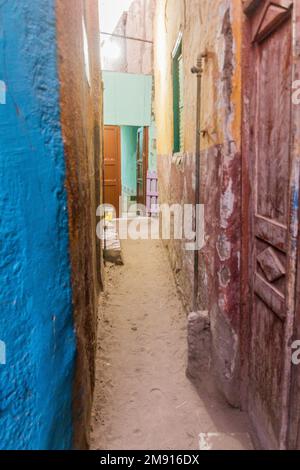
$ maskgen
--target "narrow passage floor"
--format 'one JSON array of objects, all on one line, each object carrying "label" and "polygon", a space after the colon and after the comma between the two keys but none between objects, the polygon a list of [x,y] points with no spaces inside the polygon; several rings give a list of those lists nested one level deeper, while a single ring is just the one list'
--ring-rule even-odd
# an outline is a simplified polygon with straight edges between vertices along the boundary
[{"label": "narrow passage floor", "polygon": [[186,316],[176,290],[172,272],[169,266],[167,254],[160,241],[127,241],[122,243],[125,266],[120,267],[111,265],[107,269],[107,290],[100,307],[97,367],[97,376],[92,428],[92,448],[104,450],[151,450],[179,450],[244,449],[251,448],[247,420],[244,414],[229,407],[217,391],[204,392],[199,395],[186,376],[187,343],[186,338]]}]

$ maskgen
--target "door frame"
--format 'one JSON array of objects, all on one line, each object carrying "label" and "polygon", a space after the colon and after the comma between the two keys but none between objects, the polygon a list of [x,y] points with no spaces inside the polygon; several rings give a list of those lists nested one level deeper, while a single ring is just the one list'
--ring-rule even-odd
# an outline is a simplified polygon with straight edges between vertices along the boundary
[{"label": "door frame", "polygon": [[[253,76],[251,65],[251,45],[259,24],[252,21],[260,8],[264,11],[267,5],[275,3],[269,0],[247,0],[244,5],[244,12],[247,17],[244,22],[243,40],[244,52],[242,72],[244,88],[243,100],[242,141],[242,258],[241,283],[241,320],[240,327],[241,349],[241,397],[243,408],[248,409],[248,393],[251,379],[250,375],[251,325],[251,320],[253,308],[253,297],[251,285],[251,278],[253,271],[252,245],[253,241],[253,218],[254,204],[252,190],[253,172],[253,165],[249,158],[249,145],[251,141],[251,130],[249,125],[251,113],[251,83]],[[292,391],[296,381],[300,382],[300,373],[298,369],[292,376],[291,343],[296,327],[300,330],[300,299],[296,299],[296,294],[295,290],[297,273],[297,261],[300,268],[300,258],[298,262],[299,234],[299,205],[300,173],[300,105],[296,106],[292,104],[291,131],[291,160],[289,202],[290,211],[287,229],[289,241],[287,256],[287,273],[288,277],[286,297],[286,306],[287,314],[284,333],[283,383],[281,395],[281,421],[279,441],[279,449],[285,449],[290,447],[288,431],[292,419],[299,430],[300,422],[299,398]],[[300,68],[299,51],[300,38],[299,23],[297,32],[296,23],[300,16],[300,6],[298,1],[278,0],[274,2],[287,9],[294,2],[291,14],[293,36],[292,41],[292,54],[293,58],[292,73],[292,82],[300,78]],[[298,411],[297,418],[293,418],[293,409]],[[300,291],[299,268],[298,270],[298,293]]]},{"label": "door frame", "polygon": [[[292,450],[299,450],[300,446],[300,366],[291,365],[291,379],[289,407],[289,418],[288,442],[287,447]],[[299,230],[300,212],[300,208],[295,206],[292,214],[293,220],[293,229],[298,231],[298,239],[295,238],[294,252],[297,257],[297,263],[295,267],[296,287],[296,293],[295,320],[291,328],[293,328],[293,336],[292,341],[296,340],[300,340],[300,234]],[[292,104],[292,109],[294,132],[292,143],[296,161],[294,172],[295,196],[297,191],[299,194],[300,166],[300,104]],[[300,80],[300,5],[299,1],[295,1],[293,15],[293,30],[294,34],[293,41],[293,81]],[[300,202],[295,199],[296,204]]]},{"label": "door frame", "polygon": [[[149,127],[147,126],[143,126],[138,129],[137,140],[137,163],[136,167],[137,175],[137,204],[143,204],[146,208],[147,188],[147,174],[149,166]],[[143,128],[143,189],[144,187],[143,201],[139,201],[138,194],[138,167],[139,143],[139,136],[140,132]]]}]

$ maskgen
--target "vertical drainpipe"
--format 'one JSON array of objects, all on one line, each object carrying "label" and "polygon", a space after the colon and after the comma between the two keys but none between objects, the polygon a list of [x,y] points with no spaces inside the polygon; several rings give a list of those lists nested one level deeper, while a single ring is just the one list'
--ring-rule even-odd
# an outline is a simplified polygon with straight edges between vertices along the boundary
[{"label": "vertical drainpipe", "polygon": [[[201,124],[202,86],[203,64],[203,60],[207,57],[207,53],[203,53],[198,56],[197,65],[192,68],[191,71],[193,74],[197,74],[197,100],[196,133],[196,143],[195,166],[196,187],[195,188],[195,228],[196,238],[195,242],[197,242],[198,225],[199,221],[197,218],[198,212],[198,208],[201,202],[200,191],[201,165]],[[199,278],[199,250],[195,248],[194,263],[194,280],[193,303],[193,310],[195,313],[198,309]]]}]

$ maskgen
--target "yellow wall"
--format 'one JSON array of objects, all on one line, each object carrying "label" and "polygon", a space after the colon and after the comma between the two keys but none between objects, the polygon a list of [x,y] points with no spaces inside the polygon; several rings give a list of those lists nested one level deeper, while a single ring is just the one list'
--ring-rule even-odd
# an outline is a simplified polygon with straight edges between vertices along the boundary
[{"label": "yellow wall", "polygon": [[[242,6],[240,0],[157,0],[157,4],[154,25],[154,38],[155,44],[154,55],[156,98],[155,105],[157,124],[157,147],[159,156],[172,154],[173,142],[172,91],[172,51],[174,47],[180,30],[183,30],[184,85],[185,108],[184,113],[185,130],[184,141],[184,152],[195,152],[196,94],[196,76],[191,74],[191,67],[196,64],[198,54],[207,50],[209,57],[205,64],[205,69],[203,77],[202,108],[201,116],[202,128],[207,129],[210,134],[202,140],[202,148],[207,148],[227,140],[234,140],[239,149],[240,143],[241,101],[241,34]],[[225,13],[230,8],[230,16],[233,35],[233,57],[234,69],[231,96],[232,113],[231,118],[225,117],[226,99],[224,95],[224,82],[222,78],[224,74],[225,42],[223,31],[223,22]]]},{"label": "yellow wall", "polygon": [[[197,78],[191,72],[192,66],[196,65],[198,55],[207,51],[208,56],[205,61],[202,85],[201,129],[208,131],[201,140],[200,181],[201,202],[205,203],[205,222],[206,244],[199,254],[199,281],[198,304],[200,310],[208,311],[211,321],[212,352],[213,364],[219,387],[233,406],[240,406],[240,394],[238,344],[240,309],[239,293],[240,289],[241,241],[239,236],[241,223],[241,107],[242,101],[241,78],[241,50],[243,14],[241,0],[157,0],[154,36],[155,80],[158,164],[160,199],[162,203],[177,204],[194,203],[196,186],[195,165]],[[183,34],[184,87],[184,156],[171,158],[173,146],[172,61],[172,52],[181,27]],[[192,309],[194,277],[194,259],[177,240],[170,240],[167,244],[172,266],[183,294],[185,304]]]}]

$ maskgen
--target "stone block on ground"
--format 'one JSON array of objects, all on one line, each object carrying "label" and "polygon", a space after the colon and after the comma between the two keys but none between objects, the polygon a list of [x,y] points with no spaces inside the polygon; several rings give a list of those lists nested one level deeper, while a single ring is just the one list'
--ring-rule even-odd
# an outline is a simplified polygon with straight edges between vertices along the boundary
[{"label": "stone block on ground", "polygon": [[210,366],[211,350],[211,344],[210,323],[209,316],[207,311],[191,312],[188,317],[188,361],[187,374],[190,379],[195,380],[200,380],[208,371]]}]

